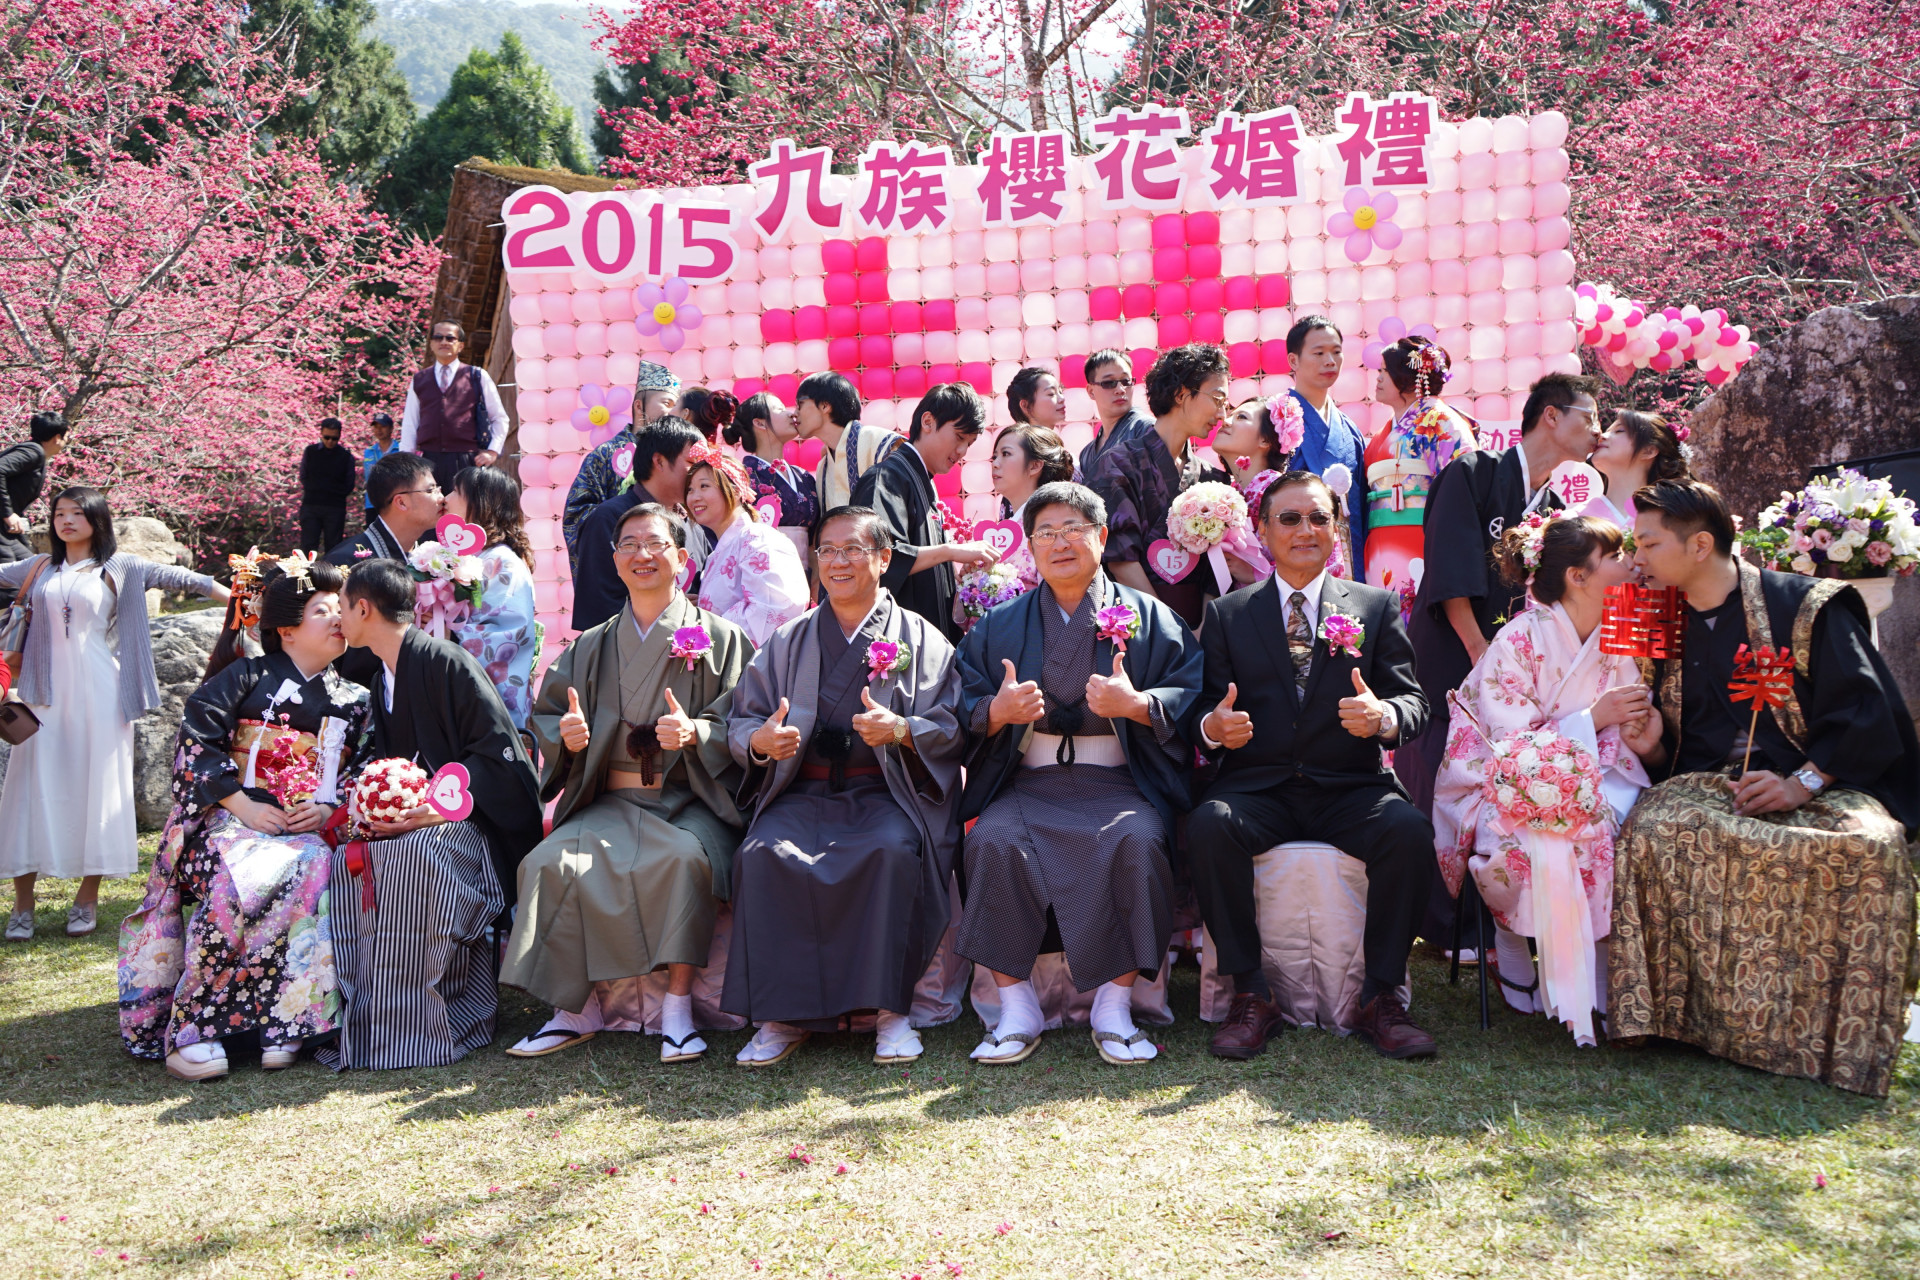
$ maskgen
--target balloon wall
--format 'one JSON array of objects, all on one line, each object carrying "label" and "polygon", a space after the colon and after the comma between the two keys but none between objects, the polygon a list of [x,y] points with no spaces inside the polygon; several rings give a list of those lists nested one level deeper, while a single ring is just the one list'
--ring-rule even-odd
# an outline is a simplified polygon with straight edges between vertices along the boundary
[{"label": "balloon wall", "polygon": [[[1098,426],[1081,367],[1089,351],[1120,348],[1142,377],[1158,350],[1198,340],[1227,349],[1235,401],[1288,387],[1284,337],[1297,316],[1321,312],[1344,331],[1346,364],[1334,396],[1367,434],[1387,421],[1374,401],[1368,346],[1411,331],[1433,334],[1454,360],[1447,397],[1499,434],[1518,418],[1526,387],[1547,370],[1579,371],[1578,343],[1593,319],[1581,311],[1569,247],[1567,121],[1559,112],[1447,122],[1433,109],[1411,147],[1382,135],[1390,109],[1430,110],[1405,94],[1379,104],[1354,94],[1363,121],[1328,138],[1300,136],[1290,110],[1239,121],[1227,115],[1184,148],[1186,118],[1156,134],[1123,111],[1096,126],[1115,139],[1099,157],[1067,157],[1051,135],[996,135],[982,165],[952,165],[945,153],[876,143],[853,176],[830,173],[826,155],[778,143],[751,183],[694,190],[567,194],[527,187],[506,199],[506,266],[517,368],[520,465],[547,661],[570,636],[571,587],[559,516],[586,449],[619,430],[641,359],[665,363],[685,384],[777,393],[788,404],[805,375],[833,368],[853,380],[865,402],[863,421],[903,430],[916,398],[931,384],[962,379],[993,399],[993,425],[1010,423],[1002,391],[1023,364],[1055,367],[1068,394],[1068,445],[1077,450]],[[970,519],[993,518],[989,431],[939,488]],[[804,465],[818,455],[802,443],[791,455]]]}]

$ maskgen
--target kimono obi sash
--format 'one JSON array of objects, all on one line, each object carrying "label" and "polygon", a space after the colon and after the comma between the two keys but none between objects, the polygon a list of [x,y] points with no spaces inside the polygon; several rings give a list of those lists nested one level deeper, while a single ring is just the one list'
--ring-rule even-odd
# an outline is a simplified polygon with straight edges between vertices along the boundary
[{"label": "kimono obi sash", "polygon": [[1111,732],[1101,735],[1075,735],[1071,752],[1062,753],[1065,738],[1035,729],[1030,735],[1021,760],[1021,766],[1025,768],[1057,767],[1063,758],[1077,764],[1125,768],[1127,764],[1119,738]]},{"label": "kimono obi sash", "polygon": [[229,753],[245,778],[251,760],[255,787],[270,791],[283,805],[300,803],[312,798],[318,790],[318,739],[314,734],[260,721],[239,720]]}]

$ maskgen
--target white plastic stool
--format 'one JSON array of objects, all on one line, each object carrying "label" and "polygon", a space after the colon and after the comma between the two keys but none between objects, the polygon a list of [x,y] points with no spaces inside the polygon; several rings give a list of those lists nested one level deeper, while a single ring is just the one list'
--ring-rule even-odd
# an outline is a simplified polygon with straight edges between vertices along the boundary
[{"label": "white plastic stool", "polygon": [[[1262,965],[1280,1011],[1294,1025],[1318,1027],[1349,1035],[1365,976],[1363,943],[1368,882],[1364,863],[1323,842],[1287,842],[1253,858],[1257,922],[1261,943]],[[1233,995],[1231,980],[1217,973],[1215,945],[1209,933],[1203,936],[1201,1018],[1212,1023],[1224,1020]],[[1410,984],[1403,982],[1398,993],[1410,1003]]]}]

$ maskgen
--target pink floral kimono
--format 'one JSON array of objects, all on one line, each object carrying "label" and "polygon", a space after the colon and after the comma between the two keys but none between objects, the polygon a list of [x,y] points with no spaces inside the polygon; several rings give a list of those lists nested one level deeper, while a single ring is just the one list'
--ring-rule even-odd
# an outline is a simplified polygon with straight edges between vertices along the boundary
[{"label": "pink floral kimono", "polygon": [[808,610],[809,594],[805,568],[792,540],[776,527],[755,522],[748,513],[738,513],[710,552],[702,572],[699,606],[741,627],[756,647],[762,646],[778,627]]},{"label": "pink floral kimono", "polygon": [[[1545,1012],[1570,1026],[1581,1044],[1594,1044],[1591,1016],[1604,990],[1604,968],[1596,972],[1597,943],[1610,933],[1613,892],[1613,835],[1648,778],[1640,759],[1623,744],[1617,725],[1595,732],[1589,708],[1610,688],[1642,682],[1632,659],[1600,652],[1598,626],[1582,643],[1564,607],[1535,605],[1503,627],[1461,687],[1437,782],[1433,816],[1440,867],[1450,892],[1459,893],[1468,866],[1499,928],[1539,942]],[[1531,830],[1505,831],[1481,793],[1490,739],[1545,726],[1587,747],[1597,760],[1611,821],[1576,837]]]}]

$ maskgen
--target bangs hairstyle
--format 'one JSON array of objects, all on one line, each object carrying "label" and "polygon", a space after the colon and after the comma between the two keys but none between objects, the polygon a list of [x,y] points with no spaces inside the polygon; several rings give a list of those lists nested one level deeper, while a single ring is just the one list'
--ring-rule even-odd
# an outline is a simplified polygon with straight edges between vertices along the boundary
[{"label": "bangs hairstyle", "polygon": [[1547,408],[1566,409],[1571,408],[1579,396],[1596,397],[1597,385],[1591,377],[1561,373],[1549,373],[1532,384],[1522,412],[1521,424],[1523,436],[1532,432]]},{"label": "bangs hairstyle", "polygon": [[1683,540],[1703,531],[1711,534],[1717,552],[1723,556],[1731,555],[1736,538],[1732,517],[1723,497],[1712,486],[1695,479],[1664,481],[1641,488],[1632,497],[1638,511],[1657,511],[1661,525]]},{"label": "bangs hairstyle", "polygon": [[365,600],[387,623],[410,624],[414,616],[416,593],[414,579],[402,563],[382,558],[372,558],[355,565],[348,574],[343,589],[343,601],[349,605]]},{"label": "bangs hairstyle", "polygon": [[[347,572],[338,565],[317,560],[310,565],[305,579],[289,576],[276,562],[264,572],[257,594],[258,640],[264,653],[280,653],[284,645],[277,629],[297,627],[303,622],[306,608],[317,595],[341,591]],[[244,655],[245,632],[239,620],[243,601],[237,596],[229,601],[223,628],[215,642],[203,678],[210,678]]]},{"label": "bangs hairstyle", "polygon": [[[73,486],[60,491],[49,504],[50,521],[61,500],[69,500],[77,504],[91,527],[90,557],[102,567],[117,553],[117,539],[113,526],[112,512],[105,496],[97,489],[85,486]],[[61,566],[67,562],[67,548],[65,542],[56,536],[52,536],[50,526],[49,551],[50,563]]]},{"label": "bangs hairstyle", "polygon": [[1634,456],[1650,446],[1656,450],[1649,467],[1648,483],[1687,479],[1690,475],[1690,468],[1678,436],[1671,425],[1660,415],[1631,410],[1622,410],[1615,415],[1615,428],[1626,432],[1631,440]]},{"label": "bangs hairstyle", "polygon": [[962,436],[977,436],[984,427],[988,412],[986,403],[975,389],[966,383],[956,382],[933,386],[921,399],[914,408],[910,421],[908,439],[916,442],[926,428],[925,417],[931,414],[934,430],[953,422]]},{"label": "bangs hairstyle", "polygon": [[845,427],[860,417],[861,403],[851,381],[838,372],[818,372],[810,375],[801,382],[795,393],[795,401],[808,400],[823,408],[837,426]]},{"label": "bangs hairstyle", "polygon": [[1609,521],[1577,515],[1551,521],[1541,535],[1540,562],[1538,568],[1530,570],[1525,563],[1524,555],[1528,539],[1526,529],[1518,527],[1506,530],[1491,552],[1503,579],[1512,587],[1528,586],[1534,599],[1547,606],[1562,601],[1566,592],[1566,575],[1570,570],[1587,566],[1597,552],[1611,556],[1625,546],[1624,531]]},{"label": "bangs hairstyle", "polygon": [[521,504],[522,489],[518,482],[504,472],[492,468],[468,467],[458,473],[453,482],[454,491],[466,498],[468,521],[481,527],[486,533],[488,547],[503,545],[530,567],[534,556],[525,531],[525,519]]},{"label": "bangs hairstyle", "polygon": [[1193,343],[1168,350],[1157,359],[1147,374],[1146,383],[1149,410],[1157,417],[1172,412],[1181,391],[1195,396],[1210,378],[1229,371],[1225,350],[1213,344]]},{"label": "bangs hairstyle", "polygon": [[1029,406],[1038,398],[1039,390],[1044,379],[1057,376],[1051,370],[1037,366],[1027,366],[1020,369],[1011,380],[1006,390],[1008,410],[1015,424],[1026,424],[1030,422]]},{"label": "bangs hairstyle", "polygon": [[696,427],[686,419],[669,413],[638,429],[636,433],[629,478],[634,486],[643,487],[660,463],[672,467],[690,446],[704,442],[704,438]]},{"label": "bangs hairstyle", "polygon": [[1264,458],[1251,467],[1252,475],[1264,470],[1284,471],[1288,458],[1281,451],[1275,424],[1263,398],[1255,397],[1235,407],[1235,414],[1251,406],[1264,453]]},{"label": "bangs hairstyle", "polygon": [[1097,371],[1104,365],[1113,364],[1131,380],[1135,379],[1130,355],[1118,348],[1105,348],[1094,352],[1086,358],[1083,368],[1084,379],[1091,386],[1094,382]]},{"label": "bangs hairstyle", "polygon": [[1332,333],[1335,339],[1344,343],[1344,334],[1331,318],[1323,315],[1313,314],[1301,318],[1293,324],[1286,335],[1285,349],[1290,356],[1301,355],[1312,332],[1323,329]]},{"label": "bangs hairstyle", "polygon": [[615,529],[614,538],[616,544],[623,536],[627,526],[642,519],[657,518],[665,522],[668,529],[670,539],[675,547],[683,549],[687,546],[685,526],[678,516],[670,509],[658,503],[644,502],[633,507],[624,514]]},{"label": "bangs hairstyle", "polygon": [[732,510],[747,512],[749,519],[754,519],[751,508],[754,493],[742,493],[734,477],[728,474],[729,469],[716,465],[710,460],[697,462],[690,466],[687,475],[688,486],[690,490],[693,475],[700,470],[708,471]]},{"label": "bangs hairstyle", "polygon": [[414,487],[420,478],[432,476],[432,467],[422,455],[396,450],[380,458],[372,467],[366,483],[367,500],[377,512],[384,512],[397,495]]}]

